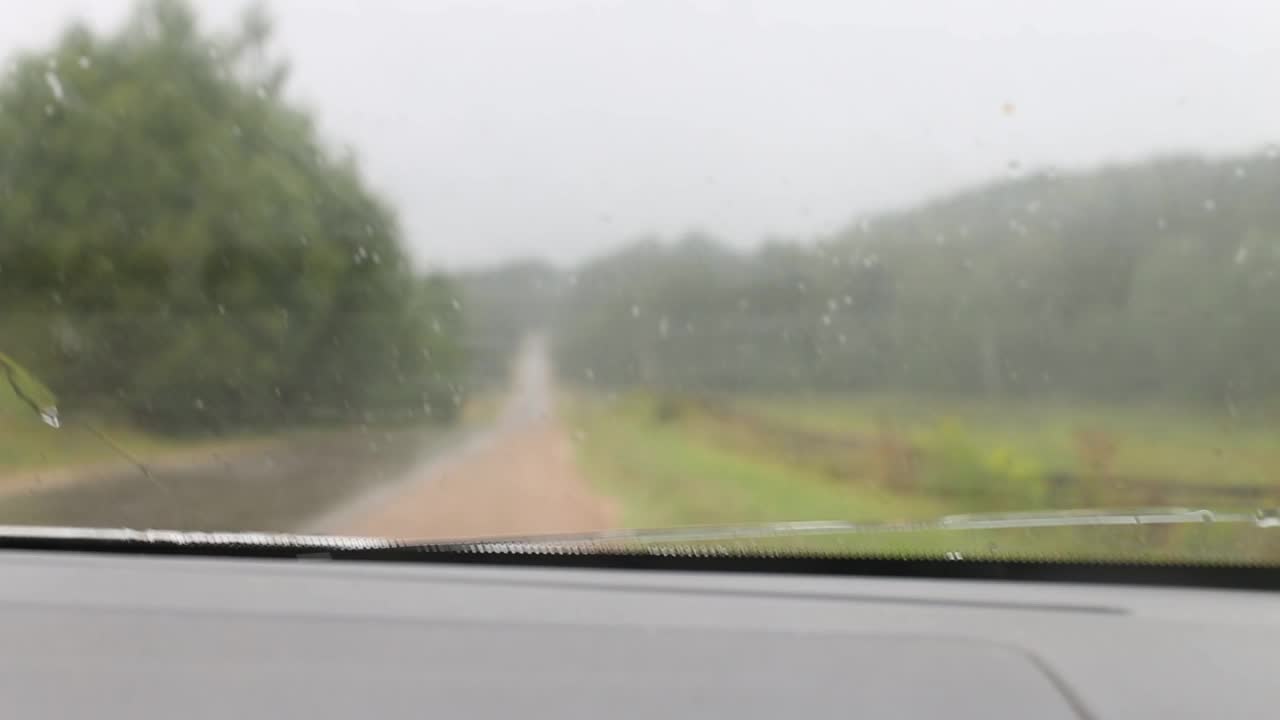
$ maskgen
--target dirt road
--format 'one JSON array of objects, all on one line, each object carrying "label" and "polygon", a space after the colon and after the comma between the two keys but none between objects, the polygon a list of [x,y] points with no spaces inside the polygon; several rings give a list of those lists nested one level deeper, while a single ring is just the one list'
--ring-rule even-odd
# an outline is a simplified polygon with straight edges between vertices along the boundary
[{"label": "dirt road", "polygon": [[570,433],[554,415],[551,374],[544,340],[533,337],[525,343],[514,373],[513,389],[501,414],[492,427],[475,435],[456,450],[414,470],[405,481],[370,494],[314,525],[311,530],[349,535],[367,535],[438,539],[455,539],[610,529],[618,525],[617,505],[594,492],[576,467]]}]

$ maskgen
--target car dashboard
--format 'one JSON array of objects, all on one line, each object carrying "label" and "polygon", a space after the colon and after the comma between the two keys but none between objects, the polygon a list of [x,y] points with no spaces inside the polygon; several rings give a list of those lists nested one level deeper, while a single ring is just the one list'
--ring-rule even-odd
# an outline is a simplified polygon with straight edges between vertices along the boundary
[{"label": "car dashboard", "polygon": [[0,551],[0,636],[6,640],[0,675],[0,717],[193,718],[653,718],[658,717],[777,718],[790,716],[900,718],[1193,718],[1264,717],[1280,706],[1280,604],[1270,592],[1086,584],[529,567],[139,556],[66,552]]}]

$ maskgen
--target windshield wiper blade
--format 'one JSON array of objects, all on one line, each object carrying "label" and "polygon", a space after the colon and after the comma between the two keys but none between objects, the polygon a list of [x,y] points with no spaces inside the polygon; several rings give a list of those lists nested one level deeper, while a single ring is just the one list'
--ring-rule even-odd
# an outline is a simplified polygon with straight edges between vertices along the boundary
[{"label": "windshield wiper blade", "polygon": [[1193,524],[1249,524],[1259,528],[1280,528],[1280,508],[1265,508],[1244,512],[1214,510],[1204,508],[1155,507],[1141,508],[946,515],[932,520],[870,523],[839,520],[797,521],[652,529],[604,531],[587,533],[500,538],[442,543],[437,541],[400,544],[427,547],[451,546],[477,550],[523,551],[528,550],[599,550],[686,543],[783,538],[829,535],[905,533],[936,531],[1055,528],[1098,526],[1180,525]]},{"label": "windshield wiper blade", "polygon": [[351,551],[381,553],[407,550],[476,553],[564,552],[626,552],[647,548],[659,551],[688,543],[746,541],[826,535],[907,533],[937,531],[1055,528],[1083,526],[1132,526],[1206,524],[1245,524],[1260,528],[1280,528],[1280,508],[1267,508],[1241,512],[1196,508],[1146,508],[948,515],[925,521],[866,523],[838,520],[797,521],[652,529],[618,530],[568,534],[445,540],[410,540],[372,536],[346,536],[261,532],[212,532],[151,529],[0,525],[0,547],[87,547],[114,545],[206,551],[245,549],[278,551],[287,555]]}]

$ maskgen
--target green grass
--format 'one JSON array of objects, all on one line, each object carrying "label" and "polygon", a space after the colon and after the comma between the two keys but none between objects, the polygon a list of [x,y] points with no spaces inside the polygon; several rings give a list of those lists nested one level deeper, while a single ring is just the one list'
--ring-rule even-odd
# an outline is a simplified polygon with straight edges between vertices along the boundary
[{"label": "green grass", "polygon": [[[0,417],[0,485],[7,479],[19,478],[26,472],[49,469],[70,470],[74,468],[127,462],[117,451],[83,426],[75,423],[56,429],[10,417]],[[98,428],[113,443],[137,459],[147,462],[215,448],[224,448],[267,442],[269,438],[213,436],[197,438],[164,438],[117,424]]]},{"label": "green grass", "polygon": [[[21,475],[29,471],[52,469],[69,469],[100,464],[127,462],[117,451],[86,427],[83,420],[65,418],[62,428],[50,428],[0,382],[0,485],[6,479],[22,479]],[[217,435],[186,437],[165,437],[137,429],[120,422],[94,420],[92,426],[133,457],[147,461],[215,448],[224,448],[268,441],[270,437],[250,435]]]},{"label": "green grass", "polygon": [[[1072,463],[1071,437],[1077,424],[1108,419],[1107,431],[1143,437],[1142,452],[1127,457],[1127,467],[1154,476],[1204,447],[1234,442],[1225,448],[1266,448],[1271,441],[1262,427],[1237,436],[1207,420],[1134,411],[1102,415],[1099,409],[1042,408],[1040,417],[998,417],[995,407],[938,406],[931,413],[923,402],[883,397],[865,405],[842,398],[818,400],[771,398],[733,399],[731,413],[708,411],[696,403],[684,402],[670,412],[671,402],[636,393],[616,399],[579,394],[562,403],[574,428],[582,466],[602,492],[619,500],[627,527],[657,527],[823,519],[891,521],[931,518],[950,513],[1035,508],[1040,475],[1055,462]],[[875,553],[1001,555],[1092,558],[1236,560],[1280,558],[1280,535],[1233,526],[1158,527],[899,533],[768,541],[769,548]],[[888,407],[902,431],[928,447],[920,474],[937,473],[908,488],[887,486],[877,475],[874,449],[862,444],[840,453],[840,473],[816,449],[788,447],[793,429],[819,434],[874,435]],[[938,490],[947,483],[989,484],[994,477],[1007,483],[999,495],[958,496]],[[771,424],[741,422],[739,412],[767,419]],[[1010,459],[1031,458],[1031,470],[1018,470]],[[1058,454],[1037,455],[1045,448],[1054,448]]]},{"label": "green grass", "polygon": [[833,484],[819,474],[779,462],[771,462],[710,443],[683,422],[655,423],[650,412],[651,402],[640,396],[613,401],[580,397],[570,404],[570,417],[587,471],[605,493],[621,499],[626,524],[637,528],[695,524],[770,521],[818,518],[839,518],[871,521],[928,517],[939,513],[943,506],[926,498],[906,497],[873,487],[851,488]]},{"label": "green grass", "polygon": [[1214,414],[1157,406],[1108,406],[1048,400],[1000,401],[880,394],[852,396],[770,397],[760,396],[733,398],[733,406],[753,415],[811,431],[870,436],[887,426],[916,444],[926,446],[935,440],[939,427],[948,422],[962,428],[975,444],[984,448],[1006,448],[1034,458],[1047,470],[1075,473],[1090,471],[1078,442],[1081,432],[1105,435],[1115,446],[1109,469],[1114,476],[1183,482],[1253,485],[1280,485],[1280,425],[1263,419],[1239,419],[1225,412]]}]

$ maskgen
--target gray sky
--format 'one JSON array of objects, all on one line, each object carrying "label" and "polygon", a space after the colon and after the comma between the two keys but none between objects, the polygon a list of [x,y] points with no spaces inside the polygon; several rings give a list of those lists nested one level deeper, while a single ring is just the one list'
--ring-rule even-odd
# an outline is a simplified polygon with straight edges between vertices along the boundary
[{"label": "gray sky", "polygon": [[[529,254],[567,262],[600,252],[638,234],[702,228],[743,247],[771,234],[806,237],[837,229],[861,214],[917,202],[937,193],[1010,172],[1009,165],[1083,167],[1173,150],[1240,151],[1280,140],[1280,6],[1272,0],[974,0],[274,0],[279,46],[294,62],[293,95],[318,112],[327,136],[357,149],[369,181],[397,202],[414,253],[425,263],[458,267]],[[100,28],[118,22],[129,0],[1,0],[0,52],[45,45],[71,16],[90,17]],[[203,0],[209,18],[231,18],[240,2]]]}]

